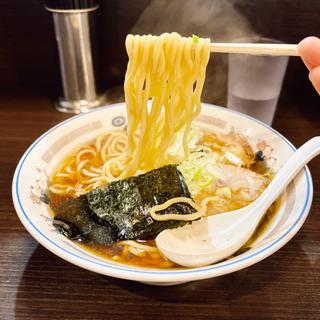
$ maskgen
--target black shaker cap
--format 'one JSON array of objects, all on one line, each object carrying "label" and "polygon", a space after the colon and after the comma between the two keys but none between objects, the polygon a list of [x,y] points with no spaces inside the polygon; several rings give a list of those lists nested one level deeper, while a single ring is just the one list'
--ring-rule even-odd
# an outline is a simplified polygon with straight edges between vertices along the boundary
[{"label": "black shaker cap", "polygon": [[46,0],[46,5],[47,9],[56,10],[77,10],[88,9],[92,9],[97,8],[98,4],[96,0]]}]

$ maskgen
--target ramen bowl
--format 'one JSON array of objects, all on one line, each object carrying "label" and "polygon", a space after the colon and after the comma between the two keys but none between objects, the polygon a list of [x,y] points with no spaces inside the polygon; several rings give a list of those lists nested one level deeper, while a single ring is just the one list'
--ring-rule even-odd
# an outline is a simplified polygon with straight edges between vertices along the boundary
[{"label": "ramen bowl", "polygon": [[[39,243],[58,256],[78,266],[103,275],[157,285],[172,285],[190,281],[205,279],[215,277],[237,271],[252,265],[271,255],[282,247],[296,234],[303,224],[308,214],[312,201],[313,189],[311,176],[307,167],[302,170],[288,187],[281,197],[281,201],[273,218],[263,232],[251,245],[249,250],[219,263],[199,268],[165,270],[130,266],[104,259],[87,251],[58,233],[52,224],[52,216],[47,204],[46,191],[49,177],[60,162],[77,147],[96,137],[105,131],[126,128],[126,110],[124,102],[97,109],[91,112],[73,117],[57,125],[45,133],[32,144],[25,153],[18,164],[13,179],[12,190],[14,205],[20,220],[28,231]],[[195,125],[206,130],[219,133],[238,132],[245,136],[254,151],[262,150],[270,167],[277,171],[287,160],[295,150],[294,146],[284,137],[272,128],[248,116],[220,107],[207,104],[203,104],[201,113],[195,121]]]}]

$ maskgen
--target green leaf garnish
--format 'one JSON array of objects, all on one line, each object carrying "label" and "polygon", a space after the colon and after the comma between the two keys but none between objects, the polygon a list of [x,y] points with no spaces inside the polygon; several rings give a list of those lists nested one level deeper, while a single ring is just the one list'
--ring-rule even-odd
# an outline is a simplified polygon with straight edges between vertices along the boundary
[{"label": "green leaf garnish", "polygon": [[197,44],[199,42],[200,38],[200,37],[194,34],[193,33],[192,38],[195,44]]}]

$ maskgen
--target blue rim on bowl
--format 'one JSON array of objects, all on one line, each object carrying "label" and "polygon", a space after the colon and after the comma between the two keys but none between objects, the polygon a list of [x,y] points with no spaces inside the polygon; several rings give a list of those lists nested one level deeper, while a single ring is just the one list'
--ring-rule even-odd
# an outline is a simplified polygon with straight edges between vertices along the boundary
[{"label": "blue rim on bowl", "polygon": [[[292,238],[300,228],[304,222],[308,214],[311,205],[313,193],[313,188],[311,175],[308,167],[304,168],[304,175],[307,185],[307,189],[303,207],[297,218],[287,230],[269,244],[264,246],[244,257],[240,255],[231,260],[204,267],[199,268],[176,270],[168,270],[146,269],[117,264],[106,261],[96,260],[78,255],[63,247],[48,237],[30,220],[27,210],[23,205],[21,199],[21,171],[23,170],[25,162],[41,140],[54,131],[61,128],[70,122],[96,112],[100,112],[106,107],[102,107],[94,110],[89,113],[78,115],[64,121],[49,130],[37,139],[27,150],[22,157],[18,164],[13,178],[12,191],[14,205],[20,219],[25,227],[34,238],[45,247],[62,258],[72,263],[92,271],[120,278],[157,284],[164,282],[168,282],[176,283],[203,279],[236,271],[260,261],[275,252]],[[296,149],[288,140],[275,130],[263,123],[251,117],[232,110],[226,110],[229,112],[237,114],[259,124],[276,135],[294,151]],[[115,104],[106,108],[114,108],[123,104]],[[224,109],[220,107],[205,104],[213,108]]]}]

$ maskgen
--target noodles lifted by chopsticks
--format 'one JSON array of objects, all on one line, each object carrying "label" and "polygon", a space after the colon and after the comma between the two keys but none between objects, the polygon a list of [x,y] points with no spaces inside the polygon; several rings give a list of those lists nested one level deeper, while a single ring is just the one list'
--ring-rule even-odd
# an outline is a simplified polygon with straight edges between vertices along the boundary
[{"label": "noodles lifted by chopsticks", "polygon": [[[193,119],[200,113],[201,107],[200,98],[204,84],[206,68],[210,54],[210,39],[192,38],[185,38],[176,33],[165,33],[158,37],[150,35],[139,36],[128,35],[126,41],[126,47],[129,59],[124,85],[128,119],[127,134],[115,131],[107,132],[97,139],[89,150],[80,150],[76,156],[76,162],[67,168],[70,172],[59,170],[64,176],[64,180],[50,186],[50,191],[61,195],[66,194],[77,195],[82,194],[105,183],[135,175],[138,172],[149,171],[175,161],[171,154],[169,162],[166,152],[169,146],[174,142],[176,134],[179,130],[183,130],[183,141],[184,159],[189,155],[187,140]],[[97,156],[104,162],[93,167],[88,158]],[[70,187],[69,182],[77,180],[78,184],[76,188]],[[86,152],[86,158],[81,156]]]},{"label": "noodles lifted by chopsticks", "polygon": [[[126,153],[120,157],[112,160],[109,164],[112,168],[118,167],[118,171],[123,171],[117,178],[125,178],[133,175],[139,170],[147,171],[166,165],[166,150],[172,143],[177,132],[184,128],[184,137],[183,142],[185,158],[188,154],[187,138],[193,119],[199,114],[201,107],[200,98],[205,78],[205,73],[210,54],[210,39],[192,38],[185,38],[176,33],[165,33],[158,37],[150,35],[140,36],[127,35],[126,47],[129,58],[124,86],[128,117],[128,126],[127,130],[128,140]],[[113,169],[108,169],[108,174],[112,173]]]}]

